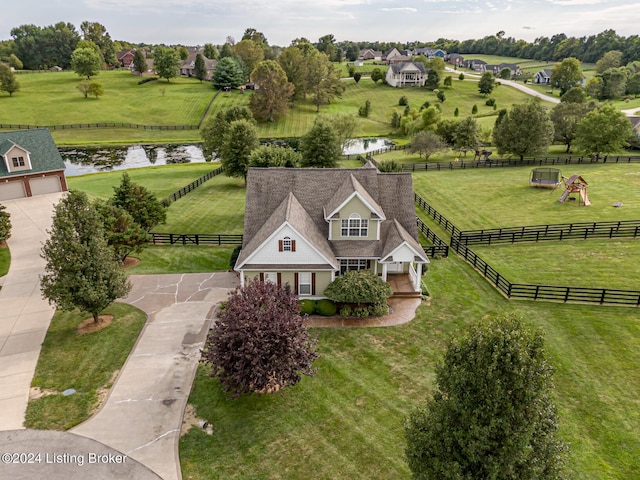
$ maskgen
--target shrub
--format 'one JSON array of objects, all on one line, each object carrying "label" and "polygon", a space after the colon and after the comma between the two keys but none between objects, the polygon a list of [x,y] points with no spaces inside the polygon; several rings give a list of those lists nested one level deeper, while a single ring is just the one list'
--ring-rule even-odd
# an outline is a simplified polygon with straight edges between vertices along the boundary
[{"label": "shrub", "polygon": [[348,69],[348,73],[349,77],[354,77],[355,71],[355,67],[353,66],[349,66]]},{"label": "shrub", "polygon": [[350,317],[352,313],[352,310],[350,306],[346,305],[345,305],[343,306],[342,306],[339,313],[340,317],[347,318],[345,317]]},{"label": "shrub", "polygon": [[398,105],[402,106],[406,106],[409,104],[408,99],[406,96],[401,96],[398,102]]},{"label": "shrub", "polygon": [[454,116],[457,117],[459,116],[459,109],[457,106],[454,111]]},{"label": "shrub", "polygon": [[325,291],[325,295],[330,299],[336,302],[347,303],[366,303],[371,304],[384,302],[392,293],[391,286],[372,272],[367,270],[361,270],[357,271],[349,271],[337,278],[329,284]]},{"label": "shrub", "polygon": [[378,163],[378,167],[377,167],[380,172],[402,172],[402,166],[394,159],[387,159],[389,160],[384,160]]},{"label": "shrub", "polygon": [[355,72],[353,76],[355,82],[358,83],[362,76],[363,75],[359,72]]},{"label": "shrub", "polygon": [[324,316],[332,316],[336,314],[337,310],[337,305],[333,301],[326,299],[321,299],[316,302],[315,313]]},{"label": "shrub", "polygon": [[316,309],[316,300],[304,299],[299,302],[300,306],[300,313],[303,315],[310,315],[314,313]]},{"label": "shrub", "polygon": [[421,111],[430,107],[431,105],[429,101],[425,101],[421,107],[420,106],[420,111]]},{"label": "shrub", "polygon": [[393,115],[392,113],[391,126],[394,128],[398,128],[400,127],[401,117],[398,112],[394,110]]},{"label": "shrub", "polygon": [[359,116],[362,117],[367,118],[369,115],[371,108],[371,102],[368,100],[366,100],[365,105],[359,108]]},{"label": "shrub", "polygon": [[389,313],[389,307],[387,303],[378,303],[370,306],[369,307],[369,315],[372,316],[381,316],[385,315]]},{"label": "shrub", "polygon": [[496,102],[495,98],[490,98],[484,103],[488,106],[493,106],[497,103]]},{"label": "shrub", "polygon": [[230,256],[229,264],[230,268],[234,268],[236,262],[241,250],[242,247],[243,246],[239,245],[235,247]]},{"label": "shrub", "polygon": [[369,309],[366,307],[357,307],[353,309],[352,316],[360,318],[364,318],[369,316]]},{"label": "shrub", "polygon": [[476,104],[474,104],[472,108],[472,112],[470,112],[474,115],[477,114],[478,110],[478,108]]}]

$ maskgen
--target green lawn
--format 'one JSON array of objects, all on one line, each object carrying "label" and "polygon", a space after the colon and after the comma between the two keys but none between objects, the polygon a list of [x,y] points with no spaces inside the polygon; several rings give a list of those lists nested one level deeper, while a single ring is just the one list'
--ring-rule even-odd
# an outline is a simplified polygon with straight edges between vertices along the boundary
[{"label": "green lawn", "polygon": [[207,419],[213,427],[213,436],[195,428],[182,438],[179,449],[184,478],[252,479],[257,478],[282,479],[381,479],[410,477],[404,458],[403,421],[412,408],[423,403],[433,389],[435,363],[440,359],[447,339],[471,320],[507,311],[516,311],[531,325],[544,330],[547,340],[547,352],[556,368],[557,402],[560,413],[561,436],[571,444],[570,467],[576,478],[596,480],[630,478],[640,469],[640,412],[638,398],[640,391],[640,373],[635,366],[640,359],[637,343],[640,338],[640,323],[636,309],[594,307],[506,301],[457,257],[434,261],[427,279],[433,299],[431,306],[420,308],[417,318],[407,325],[376,329],[317,329],[321,357],[316,363],[319,373],[281,395],[228,400],[204,369],[200,370],[189,401],[196,405],[198,417]]},{"label": "green lawn", "polygon": [[487,246],[472,246],[473,251],[479,255],[512,283],[526,283],[535,284],[608,288],[628,290],[640,290],[640,245],[638,239],[618,239],[609,241],[601,240],[593,240],[529,243]]},{"label": "green lawn", "polygon": [[127,274],[156,274],[179,273],[203,273],[228,270],[230,257],[234,247],[203,246],[189,245],[151,245],[144,248],[142,252],[133,256],[139,258],[141,262],[136,266],[127,270]]},{"label": "green lawn", "polygon": [[[554,223],[640,219],[640,164],[601,165],[603,164],[560,166],[562,173],[567,176],[578,172],[589,183],[588,194],[591,201],[591,207],[578,206],[576,202],[558,202],[562,189],[553,190],[532,187],[528,185],[531,169],[526,167],[487,169],[477,169],[414,173],[414,190],[436,209],[462,230]],[[614,202],[622,202],[624,207],[616,208],[612,206]]]},{"label": "green lawn", "polygon": [[[84,421],[94,412],[99,396],[99,389],[110,388],[114,373],[121,368],[133,347],[146,320],[144,312],[130,305],[114,303],[102,313],[114,315],[113,323],[100,331],[79,335],[76,327],[90,315],[85,313],[56,311],[42,346],[32,385],[53,394],[29,401],[25,423],[26,428],[66,430]],[[61,393],[70,388],[76,389],[76,393],[66,397]]]},{"label": "green lawn", "polygon": [[[159,198],[163,198],[189,184],[198,178],[219,167],[219,163],[198,163],[167,165],[154,166],[127,170],[129,176],[133,182],[142,184]],[[69,188],[86,192],[92,198],[108,199],[113,196],[113,188],[119,185],[123,174],[122,170],[113,172],[99,173],[68,177],[67,180]]]}]

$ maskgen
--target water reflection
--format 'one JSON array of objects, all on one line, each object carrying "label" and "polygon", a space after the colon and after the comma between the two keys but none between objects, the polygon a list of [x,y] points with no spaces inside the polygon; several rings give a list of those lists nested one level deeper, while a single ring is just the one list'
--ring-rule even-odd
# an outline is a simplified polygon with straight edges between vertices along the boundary
[{"label": "water reflection", "polygon": [[123,170],[134,168],[139,168],[154,165],[201,162],[205,161],[201,148],[195,145],[187,145],[141,146],[125,147],[88,147],[80,149],[59,149],[66,166],[65,176],[74,176],[99,172]]},{"label": "water reflection", "polygon": [[350,140],[348,145],[343,150],[343,155],[353,155],[362,154],[379,150],[389,149],[394,144],[389,138],[358,138]]}]

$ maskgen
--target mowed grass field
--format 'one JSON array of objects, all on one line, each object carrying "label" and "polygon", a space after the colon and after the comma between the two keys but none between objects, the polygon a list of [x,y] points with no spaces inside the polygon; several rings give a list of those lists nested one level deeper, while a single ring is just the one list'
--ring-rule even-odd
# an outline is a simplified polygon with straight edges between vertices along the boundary
[{"label": "mowed grass field", "polygon": [[[123,70],[102,72],[91,80],[102,84],[105,92],[101,98],[84,98],[76,88],[84,80],[71,72],[51,72],[16,75],[22,89],[13,96],[0,95],[0,124],[38,125],[43,126],[98,123],[124,123],[167,126],[184,125],[197,126],[211,103],[207,116],[233,105],[247,105],[253,92],[242,94],[238,91],[218,94],[211,104],[216,93],[209,82],[200,82],[191,78],[175,78],[170,81],[158,80],[139,85],[139,77]],[[352,79],[344,79],[346,90],[343,96],[321,107],[321,113],[343,113],[357,116],[359,108],[369,99],[372,105],[370,117],[360,120],[355,136],[393,136],[390,122],[394,109],[401,113],[405,109],[397,104],[401,96],[407,96],[412,108],[419,109],[425,102],[440,103],[433,92],[422,89],[397,89],[381,83],[376,84],[367,78],[357,83]],[[200,140],[199,130],[149,130],[112,127],[104,128],[51,130],[57,145],[114,144],[161,142],[191,142]],[[295,103],[287,116],[273,123],[258,124],[259,135],[264,138],[298,137],[304,135],[311,127],[317,115],[316,107],[309,98]],[[447,100],[441,104],[443,118],[452,118],[457,106],[461,118],[470,115],[474,104],[478,106],[478,115],[483,125],[485,116],[493,117],[495,110],[485,105],[486,98],[478,94],[476,82],[461,82],[455,77],[452,88],[443,88]],[[492,94],[500,108],[527,101],[528,96],[514,89],[498,87]],[[448,74],[443,72],[442,79]]]},{"label": "mowed grass field", "polygon": [[[179,451],[184,478],[254,479],[397,479],[411,478],[404,457],[403,421],[414,407],[422,404],[433,390],[435,364],[441,359],[448,339],[471,321],[506,312],[514,312],[545,333],[548,354],[554,366],[561,435],[571,446],[569,468],[575,478],[591,480],[633,478],[640,466],[640,372],[636,367],[640,361],[640,316],[638,309],[511,301],[506,300],[467,264],[454,255],[446,259],[434,260],[425,278],[432,296],[431,306],[421,305],[416,318],[408,324],[392,328],[364,329],[316,329],[321,357],[317,362],[318,373],[280,395],[229,400],[203,367],[199,370],[190,399],[198,416],[212,423],[213,436],[195,427],[181,439]],[[452,220],[473,229],[476,216],[483,227],[564,220],[560,211],[551,216],[560,193],[527,187],[529,168],[414,173],[415,190]],[[215,210],[216,200],[225,197],[236,199],[225,204],[225,214],[241,222],[244,205],[241,181],[219,175],[170,207],[170,216],[188,215],[194,209],[204,216]],[[595,193],[599,186],[609,196],[621,192],[615,178],[637,178],[638,165],[602,166],[580,169]],[[204,267],[197,248],[165,247],[163,252],[149,251],[153,257],[161,256],[166,268]],[[599,209],[590,189],[593,207],[566,206],[565,216],[586,209],[592,221],[612,209],[619,216],[629,209],[629,219],[640,212],[632,199],[626,199],[624,207]],[[136,181],[146,184],[145,172],[149,172],[149,188],[159,189],[161,175],[151,169],[139,169]],[[533,244],[527,253],[530,258],[548,257],[547,244]],[[600,262],[594,260],[586,269],[607,271],[607,244]],[[194,165],[153,167],[178,176],[177,169],[193,170]],[[568,262],[573,271],[584,278],[584,270],[577,255]],[[521,186],[513,197],[500,190],[514,184]],[[546,199],[536,206],[530,203],[540,194]],[[107,183],[94,189],[105,192],[109,190]],[[631,193],[638,187],[622,182]],[[215,257],[207,248],[200,255]],[[77,186],[83,186],[82,177],[76,177]],[[621,250],[617,242],[612,250]]]}]

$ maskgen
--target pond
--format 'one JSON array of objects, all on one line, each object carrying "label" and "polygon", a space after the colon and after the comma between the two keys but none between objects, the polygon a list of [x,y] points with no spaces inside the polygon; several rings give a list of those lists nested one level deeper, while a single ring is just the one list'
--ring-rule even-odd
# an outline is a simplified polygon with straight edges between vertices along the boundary
[{"label": "pond", "polygon": [[[182,163],[206,162],[201,149],[198,145],[160,145],[147,146],[138,145],[126,147],[89,147],[78,149],[61,147],[59,150],[66,166],[65,176],[75,176],[93,173],[123,170],[158,165]],[[343,155],[356,155],[389,148],[394,144],[391,140],[384,138],[359,138],[351,140],[348,146],[343,151]]]},{"label": "pond", "polygon": [[348,145],[343,150],[343,155],[354,155],[367,153],[379,150],[385,150],[391,148],[394,144],[389,138],[358,138],[350,140]]},{"label": "pond", "polygon": [[66,167],[65,176],[76,176],[91,173],[113,171],[157,165],[201,162],[205,161],[201,148],[195,145],[165,146],[137,146],[125,147],[88,147],[81,149],[70,149],[58,148]]}]

